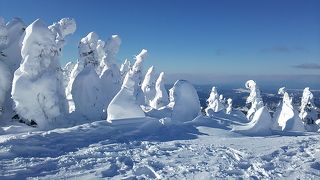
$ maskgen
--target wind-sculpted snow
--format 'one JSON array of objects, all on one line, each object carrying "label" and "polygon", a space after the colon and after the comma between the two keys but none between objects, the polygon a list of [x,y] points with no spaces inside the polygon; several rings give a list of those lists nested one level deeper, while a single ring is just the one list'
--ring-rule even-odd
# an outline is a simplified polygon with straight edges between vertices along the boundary
[{"label": "wind-sculpted snow", "polygon": [[140,128],[132,130],[123,127],[119,129],[115,126],[111,126],[105,121],[99,121],[69,128],[59,129],[43,132],[24,133],[12,135],[0,136],[0,179],[23,179],[28,178],[51,179],[110,179],[136,178],[157,179],[197,179],[201,178],[224,179],[234,178],[255,179],[316,179],[320,177],[320,159],[319,135],[300,136],[296,137],[288,136],[262,137],[245,137],[217,127],[218,119],[208,119],[204,118],[201,125],[196,123],[163,125],[154,120],[148,119],[154,123],[143,124]]}]

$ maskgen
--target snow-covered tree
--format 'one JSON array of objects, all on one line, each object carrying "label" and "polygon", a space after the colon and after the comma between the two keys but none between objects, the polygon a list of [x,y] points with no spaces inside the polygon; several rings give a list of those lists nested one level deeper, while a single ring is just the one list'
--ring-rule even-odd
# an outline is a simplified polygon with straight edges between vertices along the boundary
[{"label": "snow-covered tree", "polygon": [[233,102],[231,98],[228,98],[227,101],[226,114],[231,114],[232,110],[232,108]]},{"label": "snow-covered tree", "polygon": [[121,64],[120,68],[121,80],[123,81],[127,73],[131,68],[131,64],[129,60],[125,59],[126,60],[122,63],[124,64]]},{"label": "snow-covered tree", "polygon": [[41,20],[38,19],[26,28],[26,33],[22,42],[22,46],[21,53],[23,60],[19,68],[15,71],[14,76],[12,90],[12,98],[15,103],[15,110],[21,117],[30,121],[34,120],[40,128],[47,128],[53,125],[57,122],[57,118],[61,115],[61,106],[63,99],[61,99],[60,93],[61,83],[59,80],[57,69],[58,69],[57,64],[59,52],[59,47],[56,42],[56,37]]},{"label": "snow-covered tree", "polygon": [[172,111],[171,115],[172,113],[171,119],[174,121],[183,122],[190,121],[197,117],[199,114],[201,109],[198,95],[196,90],[191,83],[185,80],[179,80],[177,81],[176,81],[173,87],[169,90],[170,98],[170,102],[167,107],[169,107]]},{"label": "snow-covered tree", "polygon": [[165,106],[169,103],[169,97],[167,92],[165,88],[165,83],[164,72],[161,72],[156,82],[155,91],[156,89],[156,94],[154,98],[150,103],[150,106],[153,108],[158,109]]},{"label": "snow-covered tree", "polygon": [[126,75],[120,90],[110,103],[107,109],[107,115],[108,113],[107,121],[111,122],[118,119],[145,117],[145,115],[140,106],[140,105],[144,104],[144,98],[143,93],[140,86],[142,79],[142,74],[143,62],[147,54],[147,50],[143,49],[140,54],[136,56],[136,60],[133,66]]},{"label": "snow-covered tree", "polygon": [[292,104],[292,99],[286,91],[285,87],[283,87],[278,90],[278,94],[279,94],[283,96],[282,101],[277,108],[273,118],[274,126],[275,129],[280,129],[283,131],[304,131],[304,126],[300,118],[299,117],[297,110],[295,110]]},{"label": "snow-covered tree", "polygon": [[307,124],[315,124],[315,122],[317,119],[317,108],[314,103],[314,97],[309,87],[306,87],[303,92],[303,94],[301,100],[300,113],[299,115],[303,122]]},{"label": "snow-covered tree", "polygon": [[97,36],[93,33],[89,33],[86,37],[82,38],[79,44],[79,61],[84,67],[75,78],[72,84],[71,92],[75,107],[75,113],[80,115],[86,119],[91,121],[96,120],[100,120],[103,109],[103,105],[98,97],[101,97],[102,89],[99,76],[96,71],[99,65],[99,61],[97,57],[96,44],[98,40]]},{"label": "snow-covered tree", "polygon": [[4,62],[3,64],[3,59],[4,59],[6,55],[3,52],[4,49],[6,49],[9,42],[8,35],[8,31],[3,18],[1,16],[0,18],[0,116],[3,114],[4,110],[4,105],[6,98],[7,93],[10,87],[11,75],[10,71],[8,67]]},{"label": "snow-covered tree", "polygon": [[154,99],[156,94],[155,84],[156,82],[155,71],[153,66],[151,66],[148,70],[141,85],[141,88],[144,94],[145,98],[145,103],[150,106],[150,101]]},{"label": "snow-covered tree", "polygon": [[71,72],[69,81],[66,89],[65,92],[68,103],[69,108],[69,112],[73,112],[75,110],[75,106],[73,100],[73,96],[71,92],[72,91],[73,83],[75,79],[78,75],[84,68],[87,64],[91,64],[96,68],[96,72],[100,71],[99,70],[99,67],[100,61],[98,57],[97,47],[99,38],[97,34],[94,32],[90,32],[86,37],[82,38],[80,42],[78,47],[79,53],[79,59],[78,59],[76,64]]},{"label": "snow-covered tree", "polygon": [[212,87],[212,88],[209,98],[207,100],[208,106],[205,110],[206,113],[209,117],[211,113],[212,112],[216,112],[214,113],[219,112],[225,110],[225,107],[223,103],[222,104],[223,99],[223,95],[221,100],[220,97],[217,91],[217,88],[216,87]]},{"label": "snow-covered tree", "polygon": [[255,82],[256,81],[250,80],[249,80],[245,83],[245,87],[250,90],[250,93],[246,101],[247,104],[251,103],[251,106],[247,113],[247,117],[249,121],[250,120],[252,119],[255,112],[259,109],[264,106],[263,101],[261,97],[259,88],[258,87]]},{"label": "snow-covered tree", "polygon": [[121,43],[120,37],[117,35],[113,35],[112,37],[108,39],[106,44],[104,48],[106,53],[106,54],[102,59],[100,66],[102,69],[101,75],[100,75],[102,91],[100,98],[102,102],[103,106],[103,108],[107,108],[107,107],[116,94],[118,93],[121,87],[121,77],[120,70],[117,64],[116,63],[116,54],[118,53]]}]

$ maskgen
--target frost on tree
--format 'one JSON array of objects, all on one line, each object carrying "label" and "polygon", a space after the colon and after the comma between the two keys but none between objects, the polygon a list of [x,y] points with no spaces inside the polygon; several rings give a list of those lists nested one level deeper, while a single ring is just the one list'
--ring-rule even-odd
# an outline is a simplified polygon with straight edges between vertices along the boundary
[{"label": "frost on tree", "polygon": [[63,78],[63,82],[64,88],[67,88],[68,83],[70,79],[71,73],[76,64],[75,62],[69,62],[62,68]]},{"label": "frost on tree", "polygon": [[212,87],[212,89],[209,98],[207,100],[208,106],[205,110],[205,111],[208,117],[209,116],[213,115],[213,113],[216,113],[225,110],[225,107],[223,103],[222,104],[223,98],[223,96],[221,96],[221,100],[219,95],[216,87]]},{"label": "frost on tree", "polygon": [[21,54],[21,38],[23,37],[25,30],[26,27],[23,21],[19,18],[13,18],[12,20],[8,22],[6,26],[8,34],[7,33],[8,38],[8,42],[7,46],[4,50],[3,48],[3,54],[6,56],[3,59],[5,63],[9,68],[13,75],[14,71],[18,69],[22,59]]},{"label": "frost on tree", "polygon": [[263,101],[261,97],[259,88],[253,80],[250,80],[245,83],[245,87],[250,90],[250,92],[249,96],[246,101],[247,104],[251,103],[251,106],[247,113],[247,118],[248,120],[252,120],[253,117],[255,112],[259,109],[264,106]]},{"label": "frost on tree", "polygon": [[231,98],[228,98],[227,101],[226,114],[231,114],[231,113],[233,109],[232,108],[233,102]]},{"label": "frost on tree", "polygon": [[195,89],[191,83],[185,80],[180,80],[176,81],[173,87],[169,90],[170,98],[170,102],[167,106],[172,109],[172,115],[171,119],[174,121],[183,122],[190,121],[197,117],[199,114],[201,109],[198,95]]},{"label": "frost on tree", "polygon": [[144,94],[145,98],[145,104],[150,106],[151,101],[155,98],[156,92],[155,86],[156,80],[154,67],[152,65],[148,70],[141,85],[141,88]]},{"label": "frost on tree", "polygon": [[64,18],[57,22],[54,23],[48,27],[52,32],[55,36],[55,42],[56,40],[57,47],[59,50],[59,52],[61,52],[63,47],[65,44],[65,38],[66,36],[74,33],[76,29],[76,23],[74,19],[70,18]]},{"label": "frost on tree", "polygon": [[7,48],[9,42],[8,35],[8,31],[3,18],[1,16],[0,18],[0,116],[2,115],[5,109],[4,110],[4,106],[6,98],[7,93],[10,87],[11,78],[11,74],[9,69],[7,65],[4,62],[3,64],[3,60],[5,57],[5,53],[4,55],[3,50]]},{"label": "frost on tree", "polygon": [[129,60],[125,59],[124,63],[123,64],[122,63],[120,67],[121,81],[123,81],[127,73],[131,68],[131,64]]},{"label": "frost on tree", "polygon": [[60,107],[63,99],[61,99],[60,93],[61,83],[59,80],[57,70],[57,59],[59,52],[59,48],[56,43],[56,37],[43,22],[38,19],[26,28],[26,33],[22,42],[22,46],[21,53],[23,60],[19,68],[15,71],[14,76],[12,90],[12,98],[15,103],[15,109],[18,114],[25,119],[30,120],[28,121],[35,120],[39,128],[47,128],[56,123],[58,117],[61,113]]},{"label": "frost on tree", "polygon": [[100,74],[102,92],[100,97],[98,98],[102,101],[103,107],[103,108],[107,108],[109,104],[114,97],[119,91],[121,87],[121,77],[120,70],[117,64],[116,63],[116,55],[118,52],[120,47],[121,41],[119,36],[117,35],[113,35],[112,37],[107,40],[107,42],[104,47],[106,54],[104,55],[100,64],[100,66],[102,69],[101,76]]},{"label": "frost on tree", "polygon": [[274,128],[276,129],[280,129],[283,131],[304,131],[304,127],[303,123],[299,117],[297,110],[295,110],[292,104],[292,99],[287,92],[286,93],[285,87],[283,87],[279,89],[278,94],[282,95],[283,97],[282,101],[277,108],[275,114],[274,112],[273,122],[275,123]]},{"label": "frost on tree", "polygon": [[302,120],[304,123],[309,124],[315,124],[315,122],[317,119],[317,109],[314,103],[314,97],[309,87],[306,87],[303,92],[303,94],[301,100],[300,112],[299,116]]},{"label": "frost on tree", "polygon": [[78,51],[79,49],[79,61],[84,65],[84,69],[76,76],[72,84],[72,88],[71,92],[73,99],[75,107],[75,113],[83,117],[88,120],[92,121],[97,120],[101,120],[101,117],[103,109],[103,104],[99,98],[101,93],[101,86],[99,77],[96,71],[99,64],[99,61],[97,57],[96,48],[96,43],[98,38],[95,37],[93,33],[89,33],[86,37],[82,38],[79,44]]},{"label": "frost on tree", "polygon": [[150,105],[152,108],[159,109],[162,107],[166,106],[169,102],[169,97],[166,89],[165,88],[165,83],[164,72],[161,72],[156,82],[155,91],[156,89],[156,94],[154,98],[150,103]]},{"label": "frost on tree", "polygon": [[112,122],[120,119],[133,118],[138,118],[145,117],[145,113],[141,109],[140,105],[144,104],[144,98],[143,93],[140,86],[142,79],[142,74],[143,62],[145,59],[147,54],[147,50],[143,49],[140,54],[136,56],[136,60],[133,66],[126,75],[125,79],[120,90],[112,100],[109,105],[107,109],[107,115],[108,113],[107,121]]},{"label": "frost on tree", "polygon": [[81,39],[78,49],[79,49],[79,59],[78,59],[76,64],[71,72],[68,84],[66,89],[65,92],[68,103],[69,108],[69,112],[73,112],[75,109],[74,101],[73,100],[73,96],[71,92],[72,90],[73,83],[78,74],[82,71],[87,64],[91,64],[96,68],[96,72],[98,72],[100,61],[98,57],[97,47],[99,38],[97,34],[93,32],[90,32],[87,36]]}]

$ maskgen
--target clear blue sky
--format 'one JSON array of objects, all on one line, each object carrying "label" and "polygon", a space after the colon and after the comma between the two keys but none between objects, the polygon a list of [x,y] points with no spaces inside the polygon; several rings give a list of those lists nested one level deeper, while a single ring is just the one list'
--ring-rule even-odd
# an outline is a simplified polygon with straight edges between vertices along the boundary
[{"label": "clear blue sky", "polygon": [[64,17],[73,17],[77,22],[77,32],[70,37],[63,52],[62,63],[77,59],[77,45],[80,39],[88,33],[94,30],[104,41],[113,34],[118,34],[122,39],[122,45],[118,57],[120,62],[126,58],[131,58],[144,47],[150,52],[145,66],[154,65],[160,71],[171,73],[210,74],[216,74],[235,75],[239,74],[252,75],[273,75],[277,74],[288,75],[307,74],[320,75],[320,0],[228,0],[224,1],[182,0],[117,0],[113,1],[91,0],[53,0],[0,0],[0,15],[7,21],[14,17],[20,17],[28,24],[38,18],[44,20],[48,25]]}]

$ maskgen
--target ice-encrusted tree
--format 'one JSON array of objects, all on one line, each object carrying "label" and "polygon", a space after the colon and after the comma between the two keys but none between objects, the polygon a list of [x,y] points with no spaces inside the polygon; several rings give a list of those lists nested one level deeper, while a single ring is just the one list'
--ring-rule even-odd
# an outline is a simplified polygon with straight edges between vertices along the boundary
[{"label": "ice-encrusted tree", "polygon": [[6,49],[9,42],[8,35],[8,31],[3,18],[1,16],[0,18],[0,116],[3,114],[4,110],[4,105],[6,98],[7,93],[10,88],[11,76],[11,75],[10,71],[8,67],[4,62],[3,64],[3,60],[6,56],[3,52],[4,49]]},{"label": "ice-encrusted tree", "polygon": [[150,106],[150,101],[154,99],[156,94],[156,91],[155,86],[156,80],[154,66],[151,66],[148,70],[141,85],[141,88],[144,94],[145,98],[145,103]]},{"label": "ice-encrusted tree", "polygon": [[131,64],[129,60],[125,59],[125,61],[123,63],[123,65],[122,63],[120,67],[121,81],[123,81],[127,73],[131,68]]},{"label": "ice-encrusted tree", "polygon": [[165,88],[165,83],[164,72],[161,72],[156,82],[155,88],[156,92],[154,99],[150,102],[150,106],[153,108],[158,109],[165,106],[169,103],[169,97],[166,89]]},{"label": "ice-encrusted tree", "polygon": [[312,92],[311,92],[309,87],[306,87],[303,92],[303,94],[301,100],[300,113],[299,115],[303,122],[307,124],[315,124],[315,122],[317,119],[317,108],[314,103],[314,97]]},{"label": "ice-encrusted tree", "polygon": [[231,98],[228,98],[227,101],[226,114],[231,114],[233,107],[232,109],[233,101]]},{"label": "ice-encrusted tree", "polygon": [[99,65],[99,61],[97,57],[96,48],[97,36],[93,33],[89,33],[87,36],[81,39],[78,47],[79,53],[79,62],[84,65],[83,69],[78,74],[73,81],[72,86],[71,92],[74,103],[75,109],[75,113],[83,117],[88,120],[92,121],[97,120],[101,120],[101,116],[103,109],[103,105],[98,97],[101,97],[102,89],[99,76],[96,71]]},{"label": "ice-encrusted tree", "polygon": [[274,114],[273,120],[275,129],[280,129],[283,131],[304,131],[304,127],[303,123],[299,117],[297,110],[295,110],[292,104],[292,99],[287,92],[284,86],[278,90],[278,94],[283,96],[281,101]]},{"label": "ice-encrusted tree", "polygon": [[61,83],[59,77],[57,64],[60,48],[56,41],[56,37],[41,20],[38,19],[27,27],[25,36],[23,37],[21,53],[23,60],[19,68],[15,71],[14,76],[12,90],[12,98],[15,103],[15,110],[21,117],[30,121],[33,120],[37,123],[38,127],[44,129],[55,125],[59,117],[63,111],[61,108],[61,104],[63,104],[64,99],[61,98]]},{"label": "ice-encrusted tree", "polygon": [[75,79],[78,75],[84,68],[88,63],[92,64],[95,68],[96,72],[100,71],[99,70],[99,66],[100,62],[97,50],[97,46],[99,38],[97,34],[94,32],[90,32],[87,36],[81,39],[79,45],[78,50],[79,48],[79,57],[76,64],[71,72],[68,84],[66,89],[65,92],[68,103],[69,108],[69,112],[73,112],[75,109],[75,107],[72,93],[71,93],[73,85]]},{"label": "ice-encrusted tree", "polygon": [[104,48],[106,53],[106,54],[102,59],[100,66],[102,69],[102,71],[100,75],[102,91],[101,96],[99,97],[102,102],[103,106],[103,108],[107,108],[107,107],[116,94],[117,94],[121,87],[121,77],[120,70],[117,64],[116,63],[116,55],[118,52],[121,44],[121,40],[119,36],[117,35],[113,35],[108,39],[106,44]]},{"label": "ice-encrusted tree", "polygon": [[264,106],[263,101],[261,97],[259,88],[258,87],[255,82],[256,81],[250,80],[249,80],[245,83],[245,87],[250,90],[250,93],[246,101],[247,104],[251,103],[251,106],[247,113],[247,117],[249,121],[250,120],[252,119],[255,112],[259,109]]},{"label": "ice-encrusted tree", "polygon": [[63,76],[64,88],[67,88],[68,83],[70,79],[71,73],[76,64],[75,62],[69,62],[62,68]]},{"label": "ice-encrusted tree", "polygon": [[207,100],[208,106],[205,110],[206,113],[209,117],[211,113],[212,112],[216,112],[214,113],[222,111],[226,108],[225,107],[223,103],[222,104],[223,97],[222,95],[222,100],[221,100],[216,87],[212,87],[212,88],[209,98]]},{"label": "ice-encrusted tree", "polygon": [[13,74],[15,70],[17,70],[18,69],[22,59],[21,54],[21,38],[23,37],[25,30],[26,27],[23,21],[19,18],[14,18],[6,24],[8,39],[9,40],[6,48],[4,50],[3,48],[3,53],[5,56],[5,58],[3,58],[3,62],[9,67],[11,73]]},{"label": "ice-encrusted tree", "polygon": [[108,106],[107,111],[108,116],[107,119],[110,123],[111,122],[118,119],[133,118],[138,118],[145,117],[145,115],[140,106],[140,105],[144,104],[144,97],[143,93],[141,89],[142,73],[143,63],[145,59],[148,51],[144,49],[136,56],[136,60],[133,66],[126,75],[120,90],[112,100]]}]

